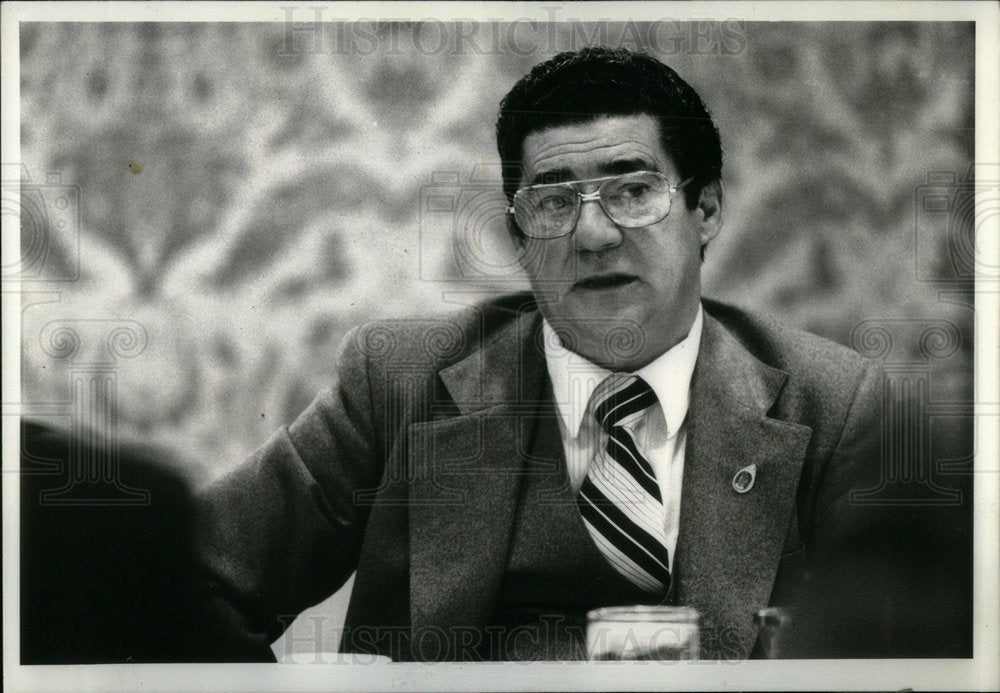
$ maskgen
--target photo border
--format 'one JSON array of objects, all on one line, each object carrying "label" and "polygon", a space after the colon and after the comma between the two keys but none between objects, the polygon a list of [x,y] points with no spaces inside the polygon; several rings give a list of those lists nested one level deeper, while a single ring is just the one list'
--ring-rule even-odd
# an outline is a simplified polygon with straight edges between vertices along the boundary
[{"label": "photo border", "polygon": [[[976,451],[974,501],[974,658],[969,660],[844,660],[663,663],[670,671],[627,663],[566,662],[474,664],[379,664],[255,665],[159,664],[46,666],[19,665],[19,497],[18,493],[20,372],[20,294],[16,286],[3,286],[3,544],[4,680],[8,690],[253,690],[522,690],[797,689],[928,688],[948,690],[1000,688],[1000,634],[997,568],[1000,563],[997,510],[1000,498],[999,427],[983,424],[1000,419],[997,357],[1000,292],[994,279],[977,277],[975,304]],[[1000,157],[998,100],[1000,27],[996,2],[721,2],[665,3],[351,3],[154,2],[92,3],[7,2],[2,5],[2,145],[5,161],[20,161],[20,111],[18,21],[284,22],[287,7],[326,8],[324,19],[468,19],[548,21],[569,16],[583,21],[670,18],[707,20],[740,17],[754,21],[976,21],[976,162],[990,162]],[[977,230],[976,242],[983,257],[1000,259],[1000,219],[995,216]],[[3,258],[20,257],[18,241],[3,245]],[[5,228],[4,239],[20,238]],[[3,223],[17,223],[7,215]]]}]

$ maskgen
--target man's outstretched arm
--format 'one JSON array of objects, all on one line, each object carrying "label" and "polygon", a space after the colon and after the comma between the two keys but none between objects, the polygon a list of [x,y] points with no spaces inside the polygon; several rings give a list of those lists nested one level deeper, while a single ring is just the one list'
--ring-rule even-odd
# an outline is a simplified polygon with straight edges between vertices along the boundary
[{"label": "man's outstretched arm", "polygon": [[204,628],[196,635],[208,661],[274,661],[270,645],[302,610],[319,602],[337,590],[354,571],[368,513],[353,502],[355,490],[377,487],[380,473],[366,362],[349,335],[340,359],[335,384],[323,391],[291,425],[278,430],[262,448],[199,493],[197,504],[196,545],[199,576],[197,602]]}]

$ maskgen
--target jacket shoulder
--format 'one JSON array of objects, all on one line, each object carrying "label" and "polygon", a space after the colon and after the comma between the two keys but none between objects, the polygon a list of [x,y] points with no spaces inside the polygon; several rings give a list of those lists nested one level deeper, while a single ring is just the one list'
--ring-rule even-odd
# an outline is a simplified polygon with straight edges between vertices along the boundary
[{"label": "jacket shoulder", "polygon": [[389,366],[422,366],[434,372],[462,360],[488,343],[502,330],[522,314],[537,312],[537,303],[529,292],[499,296],[452,312],[432,313],[410,317],[383,318],[366,322],[353,329],[345,340],[345,350],[355,352],[370,364],[383,364]]},{"label": "jacket shoulder", "polygon": [[828,397],[837,398],[838,392],[846,396],[852,394],[863,379],[877,368],[875,363],[849,348],[822,337],[789,327],[765,316],[716,301],[707,299],[703,302],[706,313],[719,322],[749,352],[762,363],[788,373],[790,387],[820,390]]}]

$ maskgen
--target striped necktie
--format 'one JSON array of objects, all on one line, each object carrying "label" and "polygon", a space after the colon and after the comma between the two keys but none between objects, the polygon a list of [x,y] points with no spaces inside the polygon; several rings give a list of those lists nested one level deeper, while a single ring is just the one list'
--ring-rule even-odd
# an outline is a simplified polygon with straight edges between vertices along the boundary
[{"label": "striped necktie", "polygon": [[594,541],[611,564],[624,576],[645,590],[662,595],[666,593],[670,583],[669,556],[665,542],[663,502],[654,470],[638,450],[634,440],[626,427],[641,418],[649,407],[656,403],[656,396],[648,384],[637,376],[626,374],[613,374],[597,386],[592,399],[595,419],[607,435],[607,444],[596,452],[577,499],[582,518]]}]

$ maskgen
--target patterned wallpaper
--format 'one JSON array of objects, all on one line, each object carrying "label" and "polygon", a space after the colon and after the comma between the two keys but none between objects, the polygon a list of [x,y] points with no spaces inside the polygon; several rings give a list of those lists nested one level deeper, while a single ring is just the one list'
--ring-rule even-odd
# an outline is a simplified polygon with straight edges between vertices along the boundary
[{"label": "patterned wallpaper", "polygon": [[[278,24],[24,24],[21,28],[22,167],[12,175],[27,180],[23,200],[23,402],[59,402],[68,399],[68,370],[108,349],[107,334],[76,335],[71,356],[52,325],[68,320],[126,329],[135,341],[127,358],[111,356],[116,386],[106,394],[123,434],[156,441],[211,465],[240,458],[298,412],[328,380],[339,340],[350,326],[373,316],[404,316],[447,308],[446,291],[490,293],[521,285],[501,228],[492,127],[500,96],[535,63],[561,50],[598,41],[656,52],[699,90],[720,126],[725,150],[726,223],[703,265],[707,294],[771,313],[790,323],[883,356],[890,350],[884,332],[857,335],[858,326],[889,319],[892,356],[923,359],[929,342],[943,397],[970,397],[972,223],[959,213],[922,209],[920,197],[931,173],[947,191],[962,189],[973,155],[973,37],[971,24],[731,23],[660,26],[552,24],[505,32],[504,25],[380,24],[328,25],[319,33]],[[453,195],[457,212],[442,215],[425,204],[429,193]]]}]

